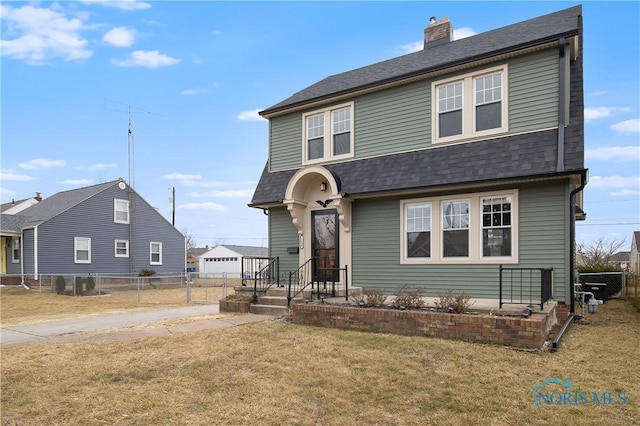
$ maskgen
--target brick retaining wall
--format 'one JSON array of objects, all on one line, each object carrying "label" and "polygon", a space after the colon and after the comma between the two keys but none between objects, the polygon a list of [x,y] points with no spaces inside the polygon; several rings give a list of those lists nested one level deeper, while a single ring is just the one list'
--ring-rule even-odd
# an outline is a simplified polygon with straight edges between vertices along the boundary
[{"label": "brick retaining wall", "polygon": [[499,316],[484,314],[453,314],[412,310],[408,311],[389,309],[363,308],[322,304],[294,304],[292,308],[294,323],[350,330],[443,338],[448,339],[497,344],[523,348],[540,348],[547,339],[550,330],[556,322],[556,312],[555,307],[549,314],[535,313],[530,318]]}]

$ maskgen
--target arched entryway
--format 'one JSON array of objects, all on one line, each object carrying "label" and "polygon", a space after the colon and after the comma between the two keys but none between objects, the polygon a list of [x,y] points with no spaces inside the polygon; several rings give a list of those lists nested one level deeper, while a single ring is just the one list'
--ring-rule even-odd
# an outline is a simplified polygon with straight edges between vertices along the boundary
[{"label": "arched entryway", "polygon": [[314,271],[314,279],[318,281],[334,281],[339,279],[333,268],[343,268],[351,265],[351,200],[343,197],[340,191],[340,179],[322,166],[310,166],[301,169],[293,175],[288,184],[283,202],[288,208],[292,221],[298,232],[299,246],[299,266],[303,264],[313,257],[317,259]]}]

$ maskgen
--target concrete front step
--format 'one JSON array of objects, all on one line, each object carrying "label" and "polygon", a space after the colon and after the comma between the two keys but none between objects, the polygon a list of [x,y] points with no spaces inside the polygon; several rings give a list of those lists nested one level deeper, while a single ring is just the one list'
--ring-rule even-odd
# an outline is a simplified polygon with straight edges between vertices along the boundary
[{"label": "concrete front step", "polygon": [[270,305],[254,304],[250,304],[250,312],[253,314],[269,315],[278,316],[286,315],[289,310],[287,306]]}]

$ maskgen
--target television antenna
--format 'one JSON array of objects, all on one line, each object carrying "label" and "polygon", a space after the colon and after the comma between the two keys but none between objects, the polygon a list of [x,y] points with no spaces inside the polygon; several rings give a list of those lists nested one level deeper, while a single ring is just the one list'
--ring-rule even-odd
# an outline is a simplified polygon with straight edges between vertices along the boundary
[{"label": "television antenna", "polygon": [[142,114],[149,115],[153,114],[152,112],[136,107],[132,105],[110,99],[104,98],[104,107],[105,111],[124,112],[128,114],[127,146],[128,179],[128,183],[131,188],[135,188],[135,163],[134,140],[135,142],[132,120],[132,114]]}]

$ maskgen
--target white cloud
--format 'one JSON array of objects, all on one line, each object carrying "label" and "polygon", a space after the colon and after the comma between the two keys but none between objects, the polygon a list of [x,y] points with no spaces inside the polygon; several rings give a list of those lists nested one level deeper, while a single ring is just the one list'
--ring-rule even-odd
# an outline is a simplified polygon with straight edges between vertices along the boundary
[{"label": "white cloud", "polygon": [[169,174],[162,176],[163,179],[174,180],[187,180],[191,181],[194,180],[198,180],[202,179],[200,175],[190,175],[186,174],[172,173],[173,174]]},{"label": "white cloud", "polygon": [[110,45],[118,47],[128,47],[132,46],[135,40],[136,34],[136,30],[125,27],[115,27],[103,35],[102,41]]},{"label": "white cloud", "polygon": [[458,40],[476,35],[478,33],[469,27],[463,27],[458,29],[454,28],[453,33],[453,40]]},{"label": "white cloud", "polygon": [[65,160],[55,160],[49,159],[39,158],[37,159],[32,159],[25,163],[21,163],[17,166],[24,169],[38,169],[56,167],[63,167],[67,164]]},{"label": "white cloud", "polygon": [[403,45],[399,49],[405,53],[411,53],[423,50],[424,45],[424,41],[420,40],[422,41],[418,41]]},{"label": "white cloud", "polygon": [[259,114],[260,109],[255,109],[253,110],[249,110],[240,112],[237,116],[237,118],[241,121],[262,121],[266,119],[262,118]]},{"label": "white cloud", "polygon": [[640,187],[640,176],[636,176],[626,177],[620,176],[614,175],[616,176],[593,176],[589,178],[588,187],[591,188],[602,188],[607,189],[620,188],[624,189]]},{"label": "white cloud", "polygon": [[189,187],[196,187],[215,188],[233,186],[254,186],[258,183],[254,181],[235,182],[215,181],[198,181],[185,179],[179,183]]},{"label": "white cloud", "polygon": [[624,111],[629,111],[629,108],[611,107],[600,107],[596,108],[584,108],[584,117],[586,121],[588,121],[611,116],[613,112]]},{"label": "white cloud", "polygon": [[85,186],[89,185],[93,183],[93,181],[88,179],[69,179],[59,182],[60,184],[69,185]]},{"label": "white cloud", "polygon": [[204,195],[216,198],[250,198],[254,192],[253,188],[248,190],[211,190]]},{"label": "white cloud", "polygon": [[41,65],[51,58],[59,57],[67,61],[79,61],[91,57],[93,52],[86,48],[87,40],[82,37],[80,33],[85,28],[81,19],[75,18],[70,19],[58,12],[51,9],[39,8],[31,5],[15,8],[10,6],[0,5],[0,14],[7,25],[7,30],[3,32],[3,37],[16,36],[10,40],[4,39],[0,40],[0,51],[2,55],[17,59],[24,60],[31,65]]},{"label": "white cloud", "polygon": [[617,161],[621,162],[636,161],[640,161],[640,146],[631,146],[627,147],[605,147],[585,150],[585,160],[606,161]]},{"label": "white cloud", "polygon": [[640,195],[640,190],[632,190],[624,189],[622,190],[611,193],[612,196],[629,196]]},{"label": "white cloud", "polygon": [[76,169],[86,171],[99,171],[111,168],[116,168],[119,166],[115,163],[98,163],[88,166],[80,167],[76,167]]},{"label": "white cloud", "polygon": [[116,8],[127,11],[141,10],[150,8],[151,4],[150,3],[133,0],[83,0],[82,3],[90,5],[97,5]]},{"label": "white cloud", "polygon": [[222,34],[222,30],[213,30],[212,32],[211,30],[211,35],[218,36]]},{"label": "white cloud", "polygon": [[222,212],[228,210],[225,206],[217,203],[209,202],[203,203],[189,203],[183,204],[178,206],[179,209],[198,210],[205,210]]},{"label": "white cloud", "polygon": [[599,96],[609,93],[606,91],[595,91],[597,92],[592,92],[587,94],[587,96]]},{"label": "white cloud", "polygon": [[120,61],[113,59],[111,63],[117,66],[124,67],[135,67],[158,68],[158,67],[174,65],[180,62],[180,59],[175,58],[162,54],[160,54],[158,50],[147,51],[137,50],[130,54],[130,57],[124,60]]},{"label": "white cloud", "polygon": [[632,119],[617,123],[611,126],[611,129],[617,132],[624,133],[640,133],[640,119]]},{"label": "white cloud", "polygon": [[182,90],[181,93],[183,95],[194,95],[207,93],[207,90],[205,89],[184,89],[186,90]]},{"label": "white cloud", "polygon": [[5,170],[0,170],[0,181],[19,181],[23,182],[32,181],[36,179],[27,175],[15,173],[13,169],[7,169]]}]

